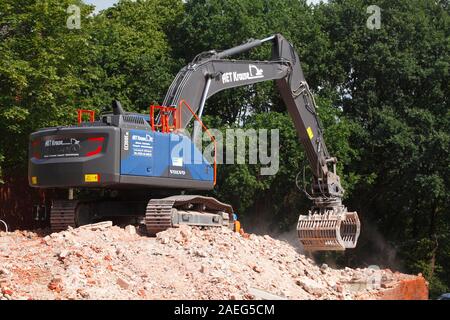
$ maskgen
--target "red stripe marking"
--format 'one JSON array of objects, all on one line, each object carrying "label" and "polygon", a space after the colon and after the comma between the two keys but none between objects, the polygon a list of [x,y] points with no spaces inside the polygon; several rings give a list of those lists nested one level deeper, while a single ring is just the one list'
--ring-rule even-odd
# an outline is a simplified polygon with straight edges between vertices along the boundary
[{"label": "red stripe marking", "polygon": [[97,149],[93,151],[87,153],[86,156],[89,156],[87,157],[92,156],[98,154],[102,151],[102,146],[98,146],[100,147],[97,147]]},{"label": "red stripe marking", "polygon": [[89,141],[98,141],[103,142],[105,138],[103,137],[96,137],[94,138],[88,138]]}]

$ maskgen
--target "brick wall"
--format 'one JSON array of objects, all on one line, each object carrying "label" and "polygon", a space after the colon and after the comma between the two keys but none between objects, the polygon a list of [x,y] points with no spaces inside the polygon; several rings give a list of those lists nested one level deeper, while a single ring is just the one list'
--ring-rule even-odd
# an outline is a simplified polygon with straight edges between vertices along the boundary
[{"label": "brick wall", "polygon": [[32,229],[44,227],[46,223],[34,221],[32,210],[33,205],[45,200],[46,196],[44,192],[30,188],[28,185],[27,177],[22,175],[15,175],[17,176],[3,178],[4,183],[0,185],[0,219],[5,221],[7,223],[10,230],[21,229]]}]

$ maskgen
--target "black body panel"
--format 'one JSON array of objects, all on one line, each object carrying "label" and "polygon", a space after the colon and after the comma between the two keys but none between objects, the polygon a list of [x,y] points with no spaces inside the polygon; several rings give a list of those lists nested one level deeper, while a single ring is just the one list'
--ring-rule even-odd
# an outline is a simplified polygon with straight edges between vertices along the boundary
[{"label": "black body panel", "polygon": [[[30,186],[47,188],[56,187],[101,187],[113,185],[120,182],[120,174],[119,170],[120,158],[119,148],[120,144],[120,129],[112,126],[102,126],[84,127],[69,127],[44,129],[31,134],[30,139],[29,180]],[[75,140],[79,142],[79,152],[67,155],[63,146],[70,140]],[[86,182],[86,175],[98,175],[98,181]],[[51,155],[45,150],[52,148]],[[90,138],[94,141],[87,142]],[[76,144],[72,143],[72,147]]]},{"label": "black body panel", "polygon": [[[100,187],[117,188],[185,189],[194,190],[211,190],[214,186],[213,181],[200,181],[181,178],[174,178],[152,177],[125,175],[120,175],[121,145],[121,131],[119,127],[94,123],[90,125],[42,129],[30,135],[29,152],[30,156],[28,169],[29,185],[33,187],[44,188],[96,188]],[[91,180],[86,178],[98,177]]]}]

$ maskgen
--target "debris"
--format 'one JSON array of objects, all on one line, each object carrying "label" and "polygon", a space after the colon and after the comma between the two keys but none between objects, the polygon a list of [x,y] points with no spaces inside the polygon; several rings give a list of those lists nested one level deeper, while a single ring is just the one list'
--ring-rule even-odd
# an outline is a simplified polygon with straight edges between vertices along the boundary
[{"label": "debris", "polygon": [[1,293],[6,296],[7,295],[11,296],[13,293],[13,292],[10,288],[6,287],[4,287],[1,289]]},{"label": "debris", "polygon": [[121,278],[118,278],[116,282],[122,289],[129,289],[130,285],[127,281]]},{"label": "debris", "polygon": [[64,260],[70,253],[69,251],[64,249],[64,250],[61,251],[58,255],[58,256],[60,260]]},{"label": "debris", "polygon": [[135,235],[136,234],[136,230],[135,226],[131,225],[129,225],[125,227],[125,231],[131,235]]},{"label": "debris", "polygon": [[[287,243],[270,237],[251,234],[245,237],[227,228],[204,229],[197,227],[183,226],[158,233],[156,238],[134,234],[132,226],[121,228],[106,222],[51,234],[44,237],[36,233],[19,231],[1,235],[0,240],[0,299],[111,299],[233,299],[237,300],[270,299],[360,299],[363,293],[372,299],[385,290],[392,290],[401,280],[415,277],[380,269],[381,287],[367,286],[373,275],[365,269],[356,270],[349,268],[337,270],[324,264],[318,265]],[[352,279],[358,279],[358,283],[352,283]]]},{"label": "debris", "polygon": [[5,268],[0,268],[0,276],[6,276],[10,275],[11,272],[7,269]]},{"label": "debris", "polygon": [[52,279],[48,285],[48,289],[49,289],[58,293],[60,293],[62,290],[62,279],[60,277],[56,277]]},{"label": "debris", "polygon": [[146,298],[146,293],[144,289],[139,289],[138,291],[138,295],[142,297],[142,298]]},{"label": "debris", "polygon": [[344,292],[344,287],[339,283],[337,283],[334,287],[334,288],[337,292],[342,293]]},{"label": "debris", "polygon": [[253,271],[254,271],[258,273],[261,273],[263,271],[262,268],[261,268],[256,265],[254,267],[253,265],[253,269],[252,267]]},{"label": "debris", "polygon": [[89,293],[88,293],[83,289],[77,289],[77,294],[78,294],[83,298],[88,299],[90,297]]},{"label": "debris", "polygon": [[238,293],[232,293],[231,295],[230,293],[229,299],[232,300],[243,300],[243,297]]},{"label": "debris", "polygon": [[100,230],[104,230],[108,228],[112,227],[112,221],[106,221],[102,222],[91,224],[80,226],[79,229],[88,229],[94,231]]},{"label": "debris", "polygon": [[301,277],[297,279],[296,280],[296,284],[303,288],[305,291],[311,294],[321,296],[324,292],[324,286],[313,280],[307,277]]},{"label": "debris", "polygon": [[184,225],[183,224],[180,228],[180,234],[185,238],[189,238],[190,234],[191,234],[190,229],[190,228]]},{"label": "debris", "polygon": [[205,252],[200,250],[196,250],[194,253],[195,256],[204,258],[207,257],[206,253]]},{"label": "debris", "polygon": [[268,300],[287,300],[285,297],[279,296],[260,289],[255,288],[251,288],[249,289],[249,293],[252,297],[253,295],[253,299]]},{"label": "debris", "polygon": [[157,239],[163,244],[168,244],[169,242],[169,238],[164,235],[163,233],[158,233],[157,235]]},{"label": "debris", "polygon": [[387,283],[383,283],[381,284],[381,288],[392,288],[396,285],[395,284],[394,282],[391,282]]}]

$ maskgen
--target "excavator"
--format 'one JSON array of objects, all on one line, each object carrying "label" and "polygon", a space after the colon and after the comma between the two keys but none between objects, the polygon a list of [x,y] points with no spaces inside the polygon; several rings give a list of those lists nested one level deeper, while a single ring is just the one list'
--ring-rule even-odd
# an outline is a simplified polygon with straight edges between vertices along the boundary
[{"label": "excavator", "polygon": [[[305,79],[300,63],[299,57],[292,44],[279,33],[257,40],[252,39],[238,46],[222,51],[212,50],[198,54],[191,63],[181,69],[169,87],[162,106],[150,106],[149,112],[145,114],[124,111],[119,101],[112,101],[112,111],[102,113],[97,120],[93,110],[78,110],[78,123],[74,125],[53,127],[40,129],[30,135],[28,176],[30,187],[63,191],[65,195],[53,200],[49,206],[41,205],[39,212],[50,216],[51,230],[57,231],[114,218],[134,219],[137,224],[145,225],[146,232],[150,235],[184,224],[209,228],[222,226],[233,227],[235,217],[233,207],[211,197],[190,194],[213,189],[216,183],[217,168],[216,157],[209,162],[193,142],[193,137],[199,129],[206,131],[214,145],[216,140],[201,120],[207,99],[222,90],[274,80],[296,130],[300,142],[304,148],[312,174],[311,190],[307,194],[313,203],[309,213],[299,215],[297,227],[298,238],[306,251],[342,251],[356,246],[360,231],[360,221],[356,212],[349,212],[342,202],[344,191],[336,171],[337,159],[328,153],[314,98]],[[272,58],[266,61],[238,60],[230,58],[265,44],[272,43]],[[186,131],[192,123],[194,128],[192,137]],[[79,191],[74,195],[74,189]]]}]

